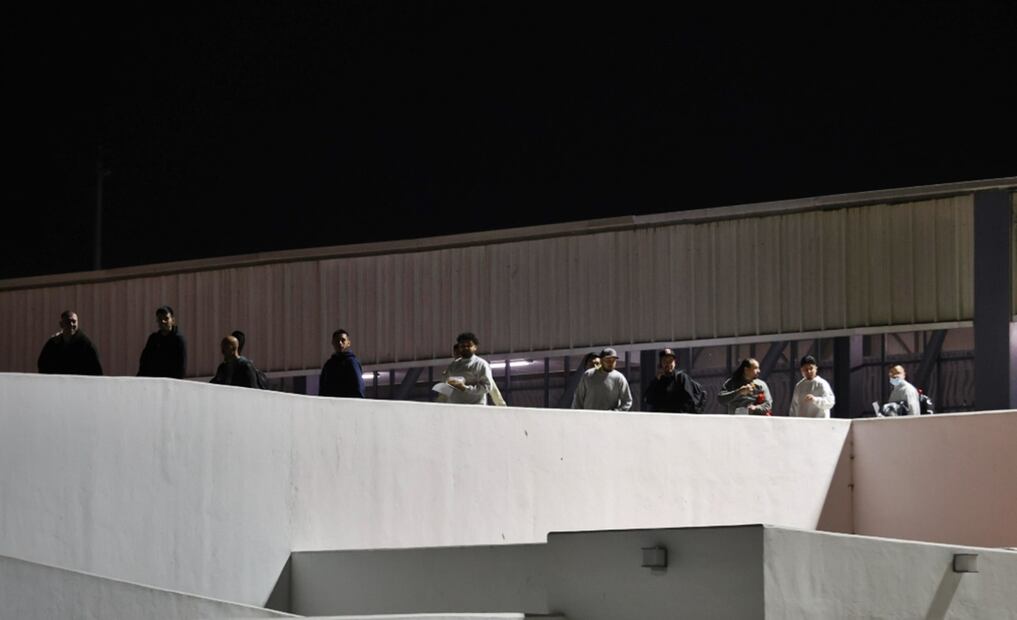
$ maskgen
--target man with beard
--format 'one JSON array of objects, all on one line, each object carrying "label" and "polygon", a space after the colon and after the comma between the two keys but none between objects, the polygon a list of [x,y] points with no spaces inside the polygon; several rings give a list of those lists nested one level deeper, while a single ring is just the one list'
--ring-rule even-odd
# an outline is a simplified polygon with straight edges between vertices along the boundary
[{"label": "man with beard", "polygon": [[61,314],[60,324],[61,330],[48,339],[38,359],[37,365],[39,373],[48,374],[102,375],[103,371],[95,348],[87,336],[79,330],[78,316],[75,312],[68,310]]}]

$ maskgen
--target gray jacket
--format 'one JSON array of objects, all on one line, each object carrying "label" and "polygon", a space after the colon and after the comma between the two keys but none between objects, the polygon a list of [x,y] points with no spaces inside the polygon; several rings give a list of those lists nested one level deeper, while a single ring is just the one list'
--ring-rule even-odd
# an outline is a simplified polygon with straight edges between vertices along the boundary
[{"label": "gray jacket", "polygon": [[[751,405],[758,405],[758,409],[752,413],[756,415],[763,415],[772,410],[773,400],[767,384],[762,380],[757,378],[752,383],[754,387],[753,392],[748,395],[739,394],[738,390],[747,382],[743,379],[729,378],[724,384],[717,397],[719,402],[727,407],[727,414],[735,415],[737,409]],[[760,403],[760,393],[763,396]]]}]

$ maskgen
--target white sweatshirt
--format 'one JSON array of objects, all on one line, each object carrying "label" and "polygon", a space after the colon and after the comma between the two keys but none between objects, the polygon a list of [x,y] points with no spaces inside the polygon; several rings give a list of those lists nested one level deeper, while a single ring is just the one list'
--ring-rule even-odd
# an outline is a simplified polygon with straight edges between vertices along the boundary
[{"label": "white sweatshirt", "polygon": [[[789,417],[829,418],[831,409],[835,406],[835,396],[829,383],[818,375],[812,380],[801,379],[796,385],[793,392],[790,409]],[[806,395],[812,395],[815,399],[811,402],[803,401]]]}]

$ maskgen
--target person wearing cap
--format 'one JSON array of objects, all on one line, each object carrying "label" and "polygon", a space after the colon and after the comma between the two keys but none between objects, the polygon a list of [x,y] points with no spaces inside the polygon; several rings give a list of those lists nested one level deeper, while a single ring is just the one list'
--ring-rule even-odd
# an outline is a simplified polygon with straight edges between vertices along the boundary
[{"label": "person wearing cap", "polygon": [[577,387],[573,400],[572,408],[577,409],[609,410],[616,411],[629,411],[632,405],[632,399],[630,387],[624,375],[615,369],[618,356],[616,351],[612,348],[605,348],[600,353],[601,365],[585,371]]},{"label": "person wearing cap", "polygon": [[676,413],[698,413],[704,398],[702,388],[686,373],[677,369],[677,358],[675,352],[669,348],[664,348],[659,355],[660,364],[655,379],[649,384],[644,392],[643,401],[645,411],[650,411]]},{"label": "person wearing cap", "polygon": [[459,357],[450,364],[447,370],[447,376],[446,383],[455,390],[448,396],[448,402],[458,404],[486,405],[488,396],[494,384],[493,374],[487,361],[476,355],[480,340],[472,333],[464,332],[457,337],[458,353]]},{"label": "person wearing cap", "polygon": [[156,309],[156,315],[158,330],[150,335],[142,352],[139,365],[138,376],[156,377],[183,378],[186,371],[186,344],[176,325],[173,309],[167,304]]},{"label": "person wearing cap", "polygon": [[759,362],[752,358],[746,358],[725,382],[717,396],[720,403],[726,406],[728,413],[734,415],[771,415],[773,401],[767,384],[759,378],[760,368]]},{"label": "person wearing cap", "polygon": [[831,409],[835,406],[835,396],[831,387],[827,381],[818,375],[818,366],[817,361],[812,355],[805,355],[800,362],[800,368],[802,379],[795,385],[792,396],[789,417],[829,418]]}]

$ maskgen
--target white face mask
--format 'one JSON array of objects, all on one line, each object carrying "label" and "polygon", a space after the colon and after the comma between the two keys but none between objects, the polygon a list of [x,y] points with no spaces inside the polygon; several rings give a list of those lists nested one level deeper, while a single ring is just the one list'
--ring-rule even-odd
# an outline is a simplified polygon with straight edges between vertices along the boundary
[{"label": "white face mask", "polygon": [[902,383],[903,379],[900,377],[891,377],[889,380],[891,385],[895,387],[898,386]]}]

